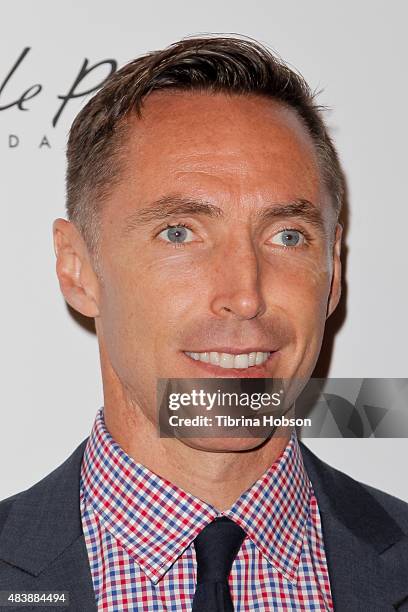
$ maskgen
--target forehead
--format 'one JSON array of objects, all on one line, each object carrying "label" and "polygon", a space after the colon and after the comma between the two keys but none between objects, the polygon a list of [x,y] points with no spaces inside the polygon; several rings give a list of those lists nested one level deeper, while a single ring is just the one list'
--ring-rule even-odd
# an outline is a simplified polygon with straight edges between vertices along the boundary
[{"label": "forehead", "polygon": [[300,197],[315,201],[320,199],[322,188],[315,148],[310,135],[295,111],[265,97],[252,95],[228,95],[220,93],[164,91],[151,94],[145,101],[141,119],[134,115],[128,118],[128,137],[125,147],[123,178],[119,188],[124,199],[128,196],[144,203],[162,196],[171,191],[190,196],[198,196],[213,199],[249,205],[260,201],[264,198],[286,200]]}]

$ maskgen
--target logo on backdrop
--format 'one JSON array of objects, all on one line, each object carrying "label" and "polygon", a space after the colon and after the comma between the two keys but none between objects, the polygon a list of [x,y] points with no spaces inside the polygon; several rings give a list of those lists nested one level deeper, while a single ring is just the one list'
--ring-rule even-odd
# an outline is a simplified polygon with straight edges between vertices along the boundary
[{"label": "logo on backdrop", "polygon": [[[68,83],[65,92],[55,94],[55,111],[50,120],[50,127],[55,129],[71,100],[81,98],[94,92],[101,87],[109,76],[117,70],[117,61],[110,58],[92,64],[86,57],[71,83]],[[31,83],[27,88],[23,87],[20,93],[16,96],[11,97],[9,93],[10,85],[18,72],[22,71],[32,47],[25,47],[0,84],[0,112],[7,112],[10,108],[15,108],[22,112],[29,112],[40,96],[44,94],[44,86],[40,83]],[[9,133],[7,139],[7,146],[11,149],[21,146],[23,137],[17,133]],[[52,148],[52,139],[46,133],[39,137],[38,148]],[[93,80],[95,76],[95,82],[89,87],[89,82]],[[101,71],[104,76],[101,80]],[[85,78],[88,84],[84,85]]]}]

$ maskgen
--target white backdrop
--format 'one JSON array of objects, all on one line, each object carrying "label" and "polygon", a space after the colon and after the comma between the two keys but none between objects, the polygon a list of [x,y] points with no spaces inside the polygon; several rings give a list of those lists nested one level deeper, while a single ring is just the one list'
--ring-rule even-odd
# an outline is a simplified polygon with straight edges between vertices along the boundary
[{"label": "white backdrop", "polygon": [[[186,35],[214,32],[233,32],[249,35],[269,45],[304,75],[313,88],[325,88],[318,101],[333,108],[327,116],[346,171],[351,212],[348,237],[347,316],[336,338],[329,375],[339,377],[408,377],[406,314],[408,310],[406,231],[408,224],[408,208],[406,200],[407,85],[406,68],[408,45],[405,29],[407,13],[405,0],[351,2],[259,0],[255,2],[207,0],[203,2],[155,0],[150,2],[91,0],[64,3],[45,0],[2,3],[0,23],[0,58],[1,260],[1,398],[0,499],[28,487],[61,463],[89,432],[97,409],[103,404],[96,337],[80,327],[67,310],[56,279],[51,225],[54,218],[64,215],[64,151],[68,128],[86,98],[71,99],[54,128],[51,121],[76,77],[85,58],[92,64],[114,57],[120,65],[143,52],[162,47]],[[408,444],[406,439],[322,440],[305,441],[323,459],[359,479],[408,500],[408,482],[405,469]],[[81,84],[81,90],[95,86],[108,71],[102,65]],[[28,88],[41,83],[43,91],[33,88],[19,108],[15,103]],[[6,83],[6,77],[26,47],[31,48]],[[45,135],[50,145],[39,146]]]}]

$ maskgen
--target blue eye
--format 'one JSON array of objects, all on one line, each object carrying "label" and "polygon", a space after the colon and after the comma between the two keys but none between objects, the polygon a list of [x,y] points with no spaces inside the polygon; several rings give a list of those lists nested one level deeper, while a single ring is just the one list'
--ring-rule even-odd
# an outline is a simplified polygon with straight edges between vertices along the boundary
[{"label": "blue eye", "polygon": [[292,229],[286,229],[276,233],[271,242],[275,244],[280,244],[281,246],[290,247],[300,246],[304,241],[304,235],[300,231]]},{"label": "blue eye", "polygon": [[191,237],[189,240],[189,234],[192,234],[191,230],[187,226],[181,225],[167,226],[158,236],[162,236],[165,241],[171,242],[175,244],[180,244],[191,241]]}]

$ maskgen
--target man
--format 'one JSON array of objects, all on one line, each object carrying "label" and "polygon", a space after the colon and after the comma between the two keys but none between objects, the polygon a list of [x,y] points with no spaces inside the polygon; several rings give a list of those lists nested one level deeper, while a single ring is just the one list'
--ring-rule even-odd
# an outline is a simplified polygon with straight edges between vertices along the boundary
[{"label": "man", "polygon": [[297,439],[295,430],[281,430],[261,439],[254,437],[173,438],[159,436],[156,392],[158,379],[232,378],[305,379],[311,377],[321,346],[325,323],[340,301],[342,228],[338,218],[345,191],[337,155],[306,82],[254,41],[211,37],[183,41],[135,60],[115,73],[75,118],[68,143],[67,206],[69,220],[56,219],[53,230],[59,281],[65,300],[83,315],[94,318],[99,345],[105,404],[98,412],[91,434],[64,463],[37,485],[0,503],[0,589],[10,592],[68,591],[70,610],[208,610],[342,610],[363,611],[408,610],[408,506],[403,502],[356,481],[323,463]]}]

